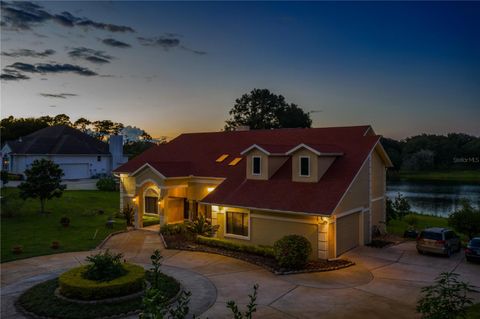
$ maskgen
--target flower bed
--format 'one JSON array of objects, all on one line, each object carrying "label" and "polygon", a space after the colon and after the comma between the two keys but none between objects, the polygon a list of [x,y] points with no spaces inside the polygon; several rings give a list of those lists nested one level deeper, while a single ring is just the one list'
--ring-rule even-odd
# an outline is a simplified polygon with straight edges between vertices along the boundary
[{"label": "flower bed", "polygon": [[[166,244],[168,249],[174,249],[212,253],[218,254],[243,260],[262,267],[278,275],[282,275],[298,273],[315,272],[330,271],[348,267],[355,264],[351,261],[342,259],[329,261],[325,260],[310,260],[303,268],[295,270],[284,269],[279,266],[273,255],[271,248],[267,247],[248,245],[242,245],[215,238],[208,238],[199,236],[196,242],[188,240],[182,237],[163,235]],[[248,246],[251,248],[244,248]]]},{"label": "flower bed", "polygon": [[[132,299],[121,299],[117,302],[110,301],[106,303],[100,302],[86,305],[81,303],[68,301],[55,295],[55,290],[59,288],[58,278],[35,285],[26,291],[21,295],[16,303],[17,308],[29,317],[40,318],[90,319],[93,318],[103,318],[122,317],[139,313],[142,305],[142,295]],[[166,299],[173,301],[180,291],[182,286],[173,278],[161,273],[159,279],[160,283],[160,288],[164,294]],[[152,280],[150,273],[147,271],[146,280]]]},{"label": "flower bed", "polygon": [[88,266],[83,266],[72,269],[62,274],[59,278],[60,293],[64,296],[68,298],[84,300],[97,300],[128,295],[143,290],[145,271],[142,267],[126,263],[121,266],[126,270],[126,274],[110,281],[102,281],[102,282],[91,280],[84,278],[84,274]]}]

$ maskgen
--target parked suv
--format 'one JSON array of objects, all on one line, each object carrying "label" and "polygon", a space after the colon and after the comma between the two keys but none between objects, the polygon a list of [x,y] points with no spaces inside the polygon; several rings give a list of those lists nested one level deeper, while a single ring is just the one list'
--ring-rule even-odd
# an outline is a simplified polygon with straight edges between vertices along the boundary
[{"label": "parked suv", "polygon": [[467,261],[475,261],[480,262],[480,237],[476,237],[469,241],[466,249],[465,250],[465,254]]},{"label": "parked suv", "polygon": [[453,252],[458,252],[461,248],[461,243],[459,238],[452,230],[445,228],[441,228],[435,227],[433,228],[428,228],[422,231],[418,237],[416,246],[417,250],[421,254],[427,252],[446,255],[447,256],[451,256]]}]

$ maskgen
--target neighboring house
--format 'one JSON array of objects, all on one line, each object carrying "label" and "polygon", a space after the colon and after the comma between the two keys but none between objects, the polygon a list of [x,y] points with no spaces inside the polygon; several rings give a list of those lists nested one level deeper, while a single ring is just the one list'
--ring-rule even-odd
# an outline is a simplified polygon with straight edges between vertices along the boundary
[{"label": "neighboring house", "polygon": [[123,155],[123,149],[122,136],[111,136],[108,144],[97,139],[87,134],[68,126],[50,126],[23,137],[15,141],[7,141],[2,148],[2,169],[14,174],[24,174],[24,172],[35,160],[44,158],[51,160],[60,166],[64,173],[64,179],[77,179],[90,178],[98,174],[108,174],[118,166],[127,162],[128,158]]},{"label": "neighboring house", "polygon": [[290,234],[300,234],[310,241],[313,249],[312,258],[334,258],[353,248],[370,242],[374,227],[385,230],[385,190],[386,168],[393,166],[380,143],[380,136],[376,135],[370,126],[325,128],[260,130],[183,134],[166,144],[152,148],[115,170],[121,180],[121,207],[127,204],[134,206],[136,227],[142,227],[142,214],[160,214],[160,224],[175,223],[194,218],[200,214],[204,215],[215,225],[220,225],[217,237],[239,242],[261,245],[270,245],[283,236]]}]

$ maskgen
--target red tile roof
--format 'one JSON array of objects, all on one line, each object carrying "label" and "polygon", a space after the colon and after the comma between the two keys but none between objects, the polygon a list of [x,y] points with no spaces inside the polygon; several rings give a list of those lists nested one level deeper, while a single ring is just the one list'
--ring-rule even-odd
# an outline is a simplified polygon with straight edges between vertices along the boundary
[{"label": "red tile roof", "polygon": [[[117,172],[132,173],[147,163],[167,177],[195,176],[204,177],[220,177],[225,179],[216,189],[204,198],[201,202],[214,204],[324,215],[331,214],[373,148],[379,142],[380,136],[364,136],[369,126],[324,128],[261,130],[183,134],[168,143],[152,148],[115,170]],[[246,180],[246,161],[242,160],[236,166],[229,166],[230,159],[237,157],[246,157],[239,154],[254,144],[265,146],[275,152],[289,150],[302,143],[323,152],[340,151],[344,154],[338,157],[318,183],[292,182],[290,159],[267,181],[253,180]],[[220,163],[214,161],[223,154],[229,154],[228,159]]]}]

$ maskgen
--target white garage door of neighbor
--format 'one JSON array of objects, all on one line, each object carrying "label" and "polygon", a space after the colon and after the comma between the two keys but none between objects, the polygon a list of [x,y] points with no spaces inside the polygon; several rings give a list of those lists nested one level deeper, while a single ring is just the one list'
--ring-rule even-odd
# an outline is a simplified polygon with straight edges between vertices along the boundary
[{"label": "white garage door of neighbor", "polygon": [[60,168],[63,170],[64,174],[63,179],[75,179],[90,178],[90,174],[89,165],[88,163],[70,163],[68,164],[59,164]]},{"label": "white garage door of neighbor", "polygon": [[359,213],[354,213],[340,218],[337,220],[336,229],[337,251],[337,256],[359,245]]}]

